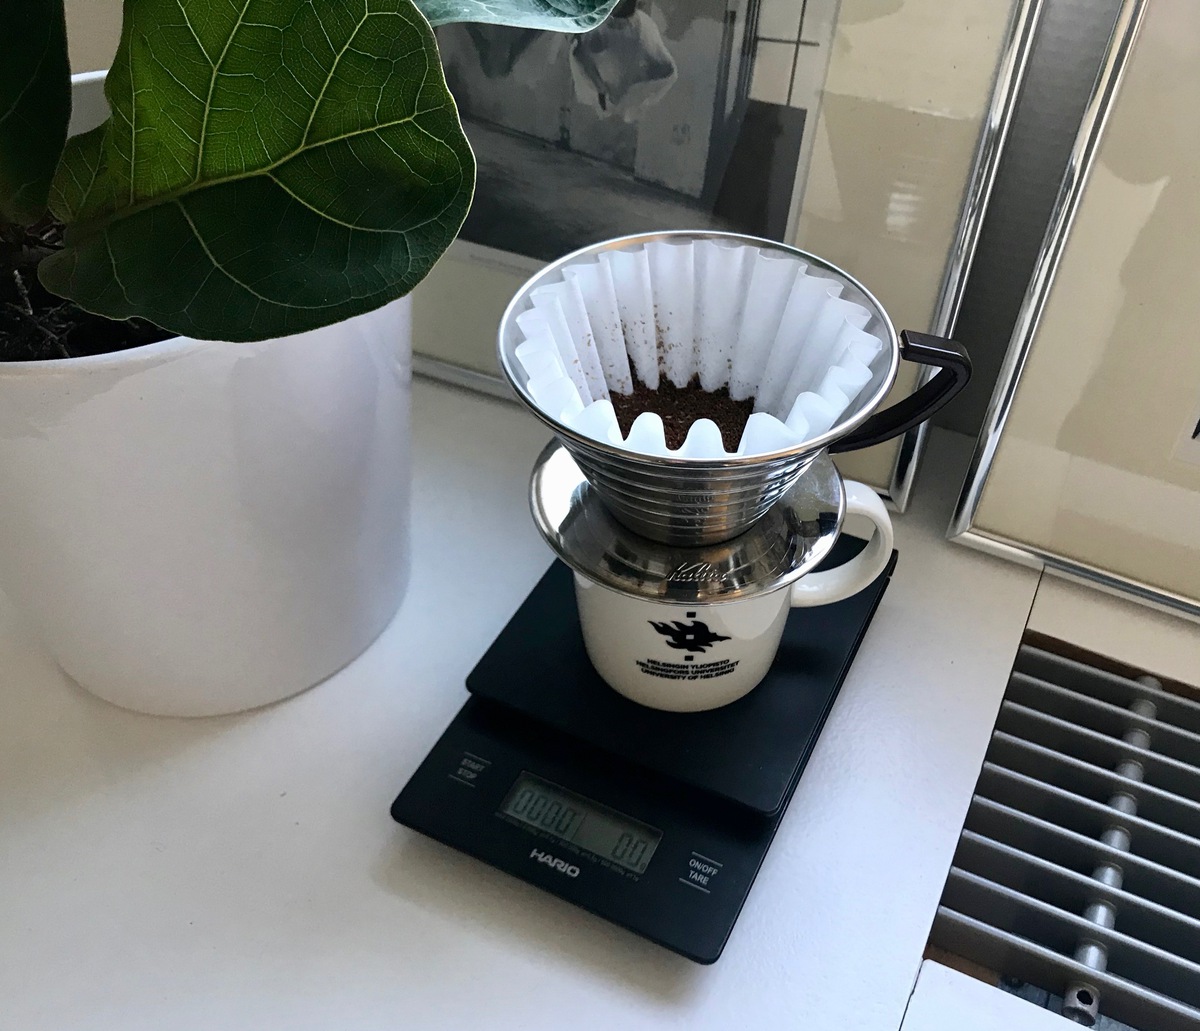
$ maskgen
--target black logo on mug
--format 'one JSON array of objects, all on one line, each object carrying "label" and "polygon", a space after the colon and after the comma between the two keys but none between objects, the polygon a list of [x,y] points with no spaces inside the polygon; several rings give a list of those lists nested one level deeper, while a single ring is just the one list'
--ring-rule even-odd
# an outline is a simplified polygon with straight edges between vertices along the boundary
[{"label": "black logo on mug", "polygon": [[675,649],[685,650],[690,653],[702,653],[719,641],[729,640],[729,637],[713,633],[705,623],[693,620],[689,625],[676,620],[671,623],[648,621],[658,633],[668,638],[667,645]]}]

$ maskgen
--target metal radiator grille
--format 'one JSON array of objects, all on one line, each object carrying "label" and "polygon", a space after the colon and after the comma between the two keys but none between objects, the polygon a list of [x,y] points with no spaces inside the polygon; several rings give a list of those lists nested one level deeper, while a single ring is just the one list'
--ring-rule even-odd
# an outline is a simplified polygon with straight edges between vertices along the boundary
[{"label": "metal radiator grille", "polygon": [[1025,644],[1019,652],[932,931],[932,945],[1063,996],[1063,1014],[1089,1027],[1100,1014],[1147,1031],[1200,1028],[1200,703],[1166,691],[1153,677],[1125,678]]}]

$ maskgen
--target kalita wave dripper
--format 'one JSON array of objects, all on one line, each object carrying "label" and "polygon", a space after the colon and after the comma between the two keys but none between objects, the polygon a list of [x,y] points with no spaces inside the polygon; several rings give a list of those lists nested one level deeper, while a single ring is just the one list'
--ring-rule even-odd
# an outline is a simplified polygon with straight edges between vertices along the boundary
[{"label": "kalita wave dripper", "polygon": [[[953,341],[914,332],[897,333],[886,311],[861,283],[825,259],[773,241],[729,233],[674,231],[625,237],[586,247],[549,265],[525,283],[508,306],[499,328],[499,360],[516,394],[557,436],[610,512],[628,528],[654,541],[697,548],[734,538],[754,525],[824,451],[845,452],[881,443],[921,423],[949,401],[968,381],[971,366],[963,348]],[[644,382],[656,375],[755,398],[755,410],[736,452],[724,449],[715,426],[699,421],[676,452],[663,446],[652,417],[641,415],[626,438],[616,430],[608,393],[627,393],[632,375]],[[915,393],[880,411],[902,360],[938,369]]]}]

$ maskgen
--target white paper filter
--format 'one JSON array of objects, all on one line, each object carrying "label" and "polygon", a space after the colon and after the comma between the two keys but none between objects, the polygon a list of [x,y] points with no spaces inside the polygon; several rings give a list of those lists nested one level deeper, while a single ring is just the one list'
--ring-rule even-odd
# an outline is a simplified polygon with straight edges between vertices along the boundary
[{"label": "white paper filter", "polygon": [[[583,435],[641,453],[703,458],[756,455],[799,445],[831,429],[878,373],[885,342],[867,327],[872,315],[865,307],[841,297],[843,284],[809,271],[804,261],[776,252],[713,240],[661,242],[601,253],[599,259],[565,267],[561,281],[539,287],[531,295],[532,306],[516,319],[524,339],[514,352],[529,378],[531,399],[549,416]],[[706,418],[694,423],[679,451],[668,451],[660,416],[647,412],[637,417],[626,440],[622,438],[610,396],[632,392],[634,375],[654,390],[664,376],[680,388],[697,378],[705,391],[728,387],[734,400],[755,397],[754,408],[736,452],[726,452],[718,427]]]}]

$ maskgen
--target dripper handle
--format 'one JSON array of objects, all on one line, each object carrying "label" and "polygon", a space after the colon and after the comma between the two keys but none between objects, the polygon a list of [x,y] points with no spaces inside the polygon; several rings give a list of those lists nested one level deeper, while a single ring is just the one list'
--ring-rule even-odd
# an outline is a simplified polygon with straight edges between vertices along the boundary
[{"label": "dripper handle", "polygon": [[900,355],[902,359],[938,369],[936,374],[911,394],[883,411],[876,412],[855,430],[832,443],[829,448],[830,453],[840,453],[869,447],[886,441],[905,432],[931,417],[965,387],[971,375],[971,361],[962,345],[949,339],[907,330],[900,333]]}]

